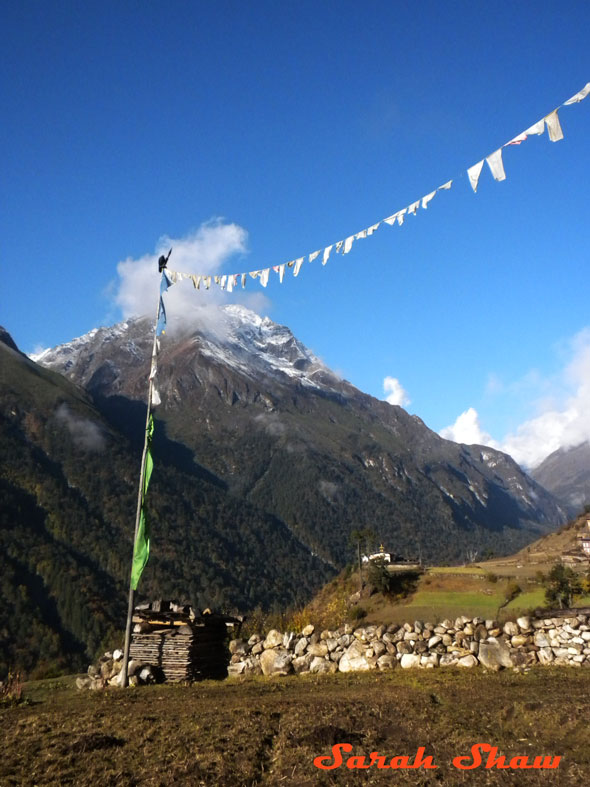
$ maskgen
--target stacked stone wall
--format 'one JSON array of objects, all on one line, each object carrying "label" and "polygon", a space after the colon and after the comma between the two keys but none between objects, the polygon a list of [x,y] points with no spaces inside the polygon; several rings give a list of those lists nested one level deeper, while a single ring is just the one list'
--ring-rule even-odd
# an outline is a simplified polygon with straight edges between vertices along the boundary
[{"label": "stacked stone wall", "polygon": [[431,668],[455,666],[463,668],[483,667],[493,670],[504,668],[526,668],[536,665],[551,664],[577,667],[590,666],[590,616],[580,614],[573,617],[534,619],[524,616],[500,625],[497,621],[463,616],[436,624],[419,621],[411,623],[354,627],[348,624],[336,630],[318,631],[310,624],[300,634],[271,630],[265,637],[255,634],[248,639],[233,639],[229,646],[231,658],[228,670],[230,676],[342,672],[369,670],[389,670],[395,668]]}]

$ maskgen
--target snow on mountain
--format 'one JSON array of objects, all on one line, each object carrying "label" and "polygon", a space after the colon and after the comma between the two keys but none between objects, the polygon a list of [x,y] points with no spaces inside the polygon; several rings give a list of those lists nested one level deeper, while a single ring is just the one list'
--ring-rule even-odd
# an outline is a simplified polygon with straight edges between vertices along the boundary
[{"label": "snow on mountain", "polygon": [[[201,356],[224,365],[252,378],[262,375],[280,378],[284,376],[307,387],[331,389],[340,382],[338,377],[295,337],[289,329],[240,305],[228,305],[215,308],[214,315],[208,308],[205,319],[191,334],[171,335],[174,340],[190,341],[197,346]],[[94,360],[109,358],[109,346],[112,347],[111,363],[117,365],[116,358],[126,355],[125,364],[134,359],[140,364],[150,356],[153,336],[150,325],[145,318],[133,318],[110,327],[94,329],[82,336],[58,346],[30,356],[36,362],[60,372],[86,385],[95,369]],[[164,350],[168,337],[163,335],[162,344]]]}]

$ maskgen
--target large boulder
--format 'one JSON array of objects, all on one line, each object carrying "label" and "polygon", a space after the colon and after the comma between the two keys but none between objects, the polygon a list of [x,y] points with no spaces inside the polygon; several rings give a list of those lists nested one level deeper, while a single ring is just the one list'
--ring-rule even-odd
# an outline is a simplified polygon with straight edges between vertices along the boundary
[{"label": "large boulder", "polygon": [[508,647],[503,641],[497,640],[491,640],[487,642],[481,642],[479,645],[478,657],[481,664],[488,669],[495,671],[499,670],[503,667],[510,667],[514,666],[512,656]]},{"label": "large boulder", "polygon": [[269,631],[264,641],[264,650],[269,649],[277,647],[282,646],[283,642],[283,634],[275,629]]},{"label": "large boulder", "polygon": [[292,665],[293,655],[283,648],[270,648],[263,651],[260,655],[260,664],[264,675],[286,675],[292,672]]},{"label": "large boulder", "polygon": [[420,655],[407,653],[402,655],[400,662],[401,667],[405,669],[420,667],[421,659]]},{"label": "large boulder", "polygon": [[459,659],[457,663],[459,667],[469,668],[477,666],[478,660],[474,655],[470,654],[463,657]]},{"label": "large boulder", "polygon": [[313,673],[328,673],[335,672],[339,669],[335,662],[333,662],[319,656],[314,656],[310,664],[309,671]]},{"label": "large boulder", "polygon": [[349,647],[342,656],[338,664],[338,667],[341,672],[358,671],[364,671],[371,668],[369,662],[365,656],[365,649],[357,639]]}]

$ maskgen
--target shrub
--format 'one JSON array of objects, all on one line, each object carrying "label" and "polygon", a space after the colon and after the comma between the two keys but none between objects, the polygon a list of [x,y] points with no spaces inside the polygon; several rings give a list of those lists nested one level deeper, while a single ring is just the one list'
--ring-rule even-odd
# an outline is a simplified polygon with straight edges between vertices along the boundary
[{"label": "shrub", "polygon": [[558,603],[560,608],[569,607],[572,605],[574,596],[579,595],[583,592],[583,586],[580,577],[570,568],[560,563],[556,563],[552,568],[548,575],[544,578],[545,594],[545,599],[548,604],[553,604]]},{"label": "shrub", "polygon": [[24,701],[23,694],[23,685],[21,673],[17,671],[16,673],[9,672],[7,678],[2,682],[0,682],[0,706],[8,706],[17,705]]}]

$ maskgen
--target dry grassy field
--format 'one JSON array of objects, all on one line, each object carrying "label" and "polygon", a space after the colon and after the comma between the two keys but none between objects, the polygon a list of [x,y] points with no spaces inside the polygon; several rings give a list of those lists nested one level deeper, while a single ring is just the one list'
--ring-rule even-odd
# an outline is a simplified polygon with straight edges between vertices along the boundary
[{"label": "dry grassy field", "polygon": [[[71,679],[30,684],[24,688],[29,704],[0,708],[0,785],[8,785],[225,785],[376,785],[380,784],[435,785],[582,785],[590,782],[590,669],[538,668],[526,673],[449,669],[347,674],[200,683],[192,686],[159,686],[99,692],[77,692]],[[535,756],[562,756],[557,770],[485,768],[487,752],[480,767],[464,771],[453,765],[455,756],[470,756],[471,747],[481,743],[496,747],[508,765],[514,756],[526,756],[530,765]],[[346,761],[349,756],[369,756],[374,751],[386,757],[385,765],[396,755],[407,756],[411,765],[420,746],[432,759],[433,769],[348,769]],[[349,743],[352,748],[339,768],[321,771],[313,764],[316,756],[330,756],[333,744]]]}]

